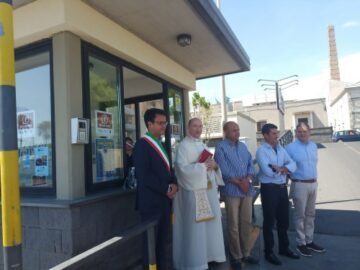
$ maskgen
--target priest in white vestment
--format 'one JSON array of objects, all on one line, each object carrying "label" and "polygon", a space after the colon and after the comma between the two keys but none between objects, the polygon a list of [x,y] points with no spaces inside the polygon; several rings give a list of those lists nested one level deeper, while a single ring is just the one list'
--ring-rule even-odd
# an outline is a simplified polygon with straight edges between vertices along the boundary
[{"label": "priest in white vestment", "polygon": [[178,270],[199,270],[208,269],[208,262],[222,262],[226,261],[224,246],[223,233],[221,219],[221,213],[218,195],[217,187],[224,184],[222,178],[221,172],[214,160],[210,157],[204,162],[199,162],[199,158],[206,147],[200,138],[202,131],[202,124],[199,118],[194,118],[189,121],[188,128],[188,136],[179,144],[175,161],[175,171],[178,183],[178,192],[174,200],[173,249],[173,254],[174,268]]}]

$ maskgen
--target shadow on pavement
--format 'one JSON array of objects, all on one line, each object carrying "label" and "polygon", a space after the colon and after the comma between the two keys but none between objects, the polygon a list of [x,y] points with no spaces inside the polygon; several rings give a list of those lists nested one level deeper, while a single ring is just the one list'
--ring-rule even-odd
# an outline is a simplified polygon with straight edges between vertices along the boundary
[{"label": "shadow on pavement", "polygon": [[[316,229],[314,241],[325,248],[326,252],[321,254],[313,253],[311,257],[302,257],[298,260],[289,259],[285,257],[279,256],[283,264],[280,266],[275,266],[268,263],[263,256],[263,242],[262,231],[259,237],[252,252],[253,257],[261,259],[259,265],[243,265],[243,269],[254,270],[271,270],[275,269],[294,270],[302,270],[306,269],[315,270],[356,270],[360,269],[360,260],[359,256],[360,252],[360,212],[356,211],[324,209],[317,209],[316,216]],[[229,262],[221,264],[210,264],[208,269],[215,270],[232,270]],[[292,225],[289,231],[290,246],[294,251],[296,247],[295,236]],[[225,242],[227,246],[226,221],[223,213],[223,223]],[[274,252],[277,252],[277,244],[275,244]],[[257,214],[262,211],[254,209]],[[255,205],[256,208],[261,207],[261,205]],[[276,231],[274,231],[274,236],[276,240]]]}]

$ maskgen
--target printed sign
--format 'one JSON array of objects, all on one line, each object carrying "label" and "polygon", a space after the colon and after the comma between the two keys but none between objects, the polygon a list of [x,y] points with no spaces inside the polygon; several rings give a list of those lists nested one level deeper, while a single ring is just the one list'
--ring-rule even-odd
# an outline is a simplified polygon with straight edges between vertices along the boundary
[{"label": "printed sign", "polygon": [[28,138],[35,137],[35,111],[32,110],[30,111],[17,112],[17,125],[18,137],[21,138]]},{"label": "printed sign", "polygon": [[111,139],[96,139],[96,182],[107,181],[116,179],[120,178],[120,169],[122,166],[122,154],[120,149],[114,149],[114,141]]},{"label": "printed sign", "polygon": [[101,111],[96,110],[95,112],[96,130],[96,136],[105,137],[109,137],[113,136],[113,117],[112,113]]},{"label": "printed sign", "polygon": [[31,159],[30,155],[27,153],[23,155],[22,158],[22,167],[25,169],[30,169],[31,167],[31,162],[30,164]]},{"label": "printed sign", "polygon": [[180,126],[177,124],[171,124],[171,131],[172,135],[176,136],[180,136]]},{"label": "printed sign", "polygon": [[48,158],[49,154],[48,147],[42,146],[44,147],[36,147],[34,148],[35,162],[35,176],[47,176],[49,175],[48,162]]}]

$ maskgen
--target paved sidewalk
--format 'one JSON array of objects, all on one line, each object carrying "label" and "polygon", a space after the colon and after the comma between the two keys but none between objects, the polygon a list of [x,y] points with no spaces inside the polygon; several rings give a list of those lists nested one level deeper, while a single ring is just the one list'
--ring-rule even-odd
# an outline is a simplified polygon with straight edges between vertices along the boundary
[{"label": "paved sidewalk", "polygon": [[[358,232],[360,224],[356,224],[360,215],[360,211],[346,211],[347,206],[342,206],[343,210],[339,210],[323,213],[321,209],[317,210],[317,227],[323,228],[315,233],[314,241],[325,248],[326,252],[321,254],[313,252],[313,257],[302,257],[296,260],[281,256],[278,256],[282,262],[281,266],[272,265],[265,260],[263,252],[264,248],[263,237],[261,232],[251,255],[260,260],[259,265],[243,265],[243,269],[252,270],[308,270],[360,270],[360,235]],[[255,224],[261,227],[262,223],[262,209],[259,196],[254,204]],[[228,260],[225,264],[210,264],[209,270],[232,270]],[[290,247],[295,251],[296,245],[292,222],[290,222],[291,226],[289,232]],[[224,205],[222,203],[222,220],[223,224],[225,245],[227,245],[226,222]],[[277,255],[277,234],[275,229],[274,234],[275,246],[274,251]],[[344,218],[343,213],[347,213],[348,218]],[[290,213],[292,216],[292,208]]]},{"label": "paved sidewalk", "polygon": [[[283,264],[280,266],[270,265],[264,258],[262,250],[263,250],[263,239],[261,234],[259,238],[252,254],[255,257],[260,259],[260,264],[255,266],[251,265],[243,265],[243,269],[252,270],[273,270],[277,269],[290,270],[302,270],[306,269],[313,270],[360,270],[360,237],[342,236],[319,234],[315,234],[315,240],[326,248],[326,252],[322,254],[314,253],[312,257],[302,257],[298,260],[295,260],[281,256],[279,256]],[[209,269],[214,270],[230,270],[231,268],[228,262],[217,265],[211,264]],[[292,248],[295,248],[295,233],[290,231],[289,236]]]},{"label": "paved sidewalk", "polygon": [[[319,176],[319,183],[316,207],[315,232],[314,241],[328,250],[323,254],[315,254],[311,257],[302,257],[298,260],[289,259],[281,256],[279,257],[283,263],[281,266],[274,266],[265,261],[263,254],[263,238],[261,233],[252,253],[253,256],[260,259],[260,264],[255,266],[249,265],[244,265],[243,269],[252,270],[360,270],[360,181],[359,177],[360,173],[360,142],[353,142],[349,143],[328,143],[323,145],[319,152],[319,162],[318,166]],[[256,224],[262,226],[262,214],[261,210],[260,199],[258,198],[255,203]],[[292,215],[290,221],[289,239],[291,248],[295,249],[295,234],[293,228]],[[228,262],[217,265],[211,264],[209,270],[232,270]],[[225,212],[223,212],[223,228],[226,233],[226,226]],[[274,238],[277,239],[277,234],[274,230]],[[227,244],[226,234],[225,232],[225,244]]]}]

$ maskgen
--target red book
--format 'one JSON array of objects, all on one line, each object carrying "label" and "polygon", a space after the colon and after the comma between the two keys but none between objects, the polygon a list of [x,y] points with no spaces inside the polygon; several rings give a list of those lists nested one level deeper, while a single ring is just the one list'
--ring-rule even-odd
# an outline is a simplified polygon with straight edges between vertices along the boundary
[{"label": "red book", "polygon": [[200,163],[204,163],[210,156],[210,159],[213,155],[212,153],[205,149],[204,149],[200,155],[198,161]]}]

